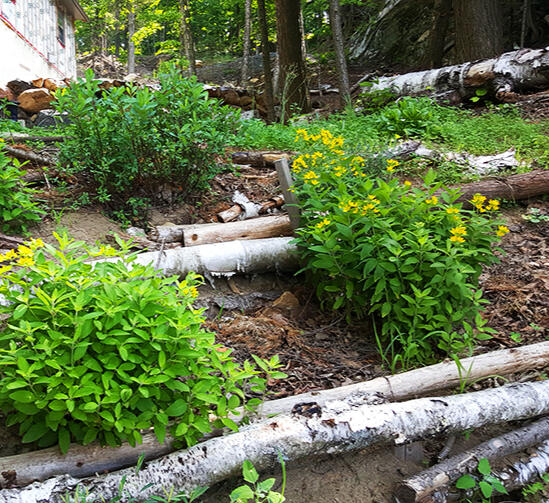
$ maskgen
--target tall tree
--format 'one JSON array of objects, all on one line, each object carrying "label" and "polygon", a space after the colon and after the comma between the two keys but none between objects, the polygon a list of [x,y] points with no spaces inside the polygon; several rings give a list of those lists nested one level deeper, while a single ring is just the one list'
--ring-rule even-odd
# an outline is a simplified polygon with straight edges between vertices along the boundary
[{"label": "tall tree", "polygon": [[330,0],[330,21],[333,43],[335,51],[336,66],[338,77],[338,82],[340,94],[340,101],[341,106],[345,106],[350,103],[350,89],[347,65],[345,53],[343,32],[342,31],[340,5],[339,0]]},{"label": "tall tree", "polygon": [[196,75],[196,61],[194,47],[194,43],[190,23],[190,15],[189,0],[179,0],[180,14],[180,43],[181,41],[180,55],[181,59],[186,59],[188,62],[188,71],[190,75]]},{"label": "tall tree", "polygon": [[280,65],[280,81],[279,85],[283,108],[282,114],[285,121],[289,118],[291,108],[294,106],[303,113],[309,112],[310,107],[305,64],[301,43],[302,38],[299,21],[301,4],[299,0],[275,0],[277,17],[277,40]]},{"label": "tall tree", "polygon": [[458,63],[479,59],[490,58],[500,54],[504,51],[502,8],[500,0],[453,0],[456,38],[456,57]]},{"label": "tall tree", "polygon": [[251,0],[245,0],[245,18],[243,40],[243,60],[241,72],[241,83],[243,84],[248,80],[249,66],[250,45],[251,27]]},{"label": "tall tree", "polygon": [[265,4],[265,0],[257,0],[258,23],[260,31],[261,47],[263,63],[265,90],[264,89],[265,104],[268,122],[274,122],[275,118],[274,107],[273,81],[271,68],[269,44],[269,32]]},{"label": "tall tree", "polygon": [[425,66],[429,68],[438,68],[442,66],[444,54],[446,36],[448,31],[452,10],[452,0],[435,0],[433,10],[432,24],[425,59]]}]

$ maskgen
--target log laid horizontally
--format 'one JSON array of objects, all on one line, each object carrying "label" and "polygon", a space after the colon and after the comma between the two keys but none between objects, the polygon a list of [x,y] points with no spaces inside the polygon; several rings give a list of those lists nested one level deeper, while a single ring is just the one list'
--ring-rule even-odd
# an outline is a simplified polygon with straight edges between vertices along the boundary
[{"label": "log laid horizontally", "polygon": [[[404,444],[430,436],[480,427],[489,424],[513,421],[549,413],[549,381],[504,386],[499,388],[448,397],[425,398],[394,404],[370,405],[371,395],[353,394],[346,399],[327,403],[323,407],[312,404],[302,409],[296,408],[292,414],[287,414],[242,428],[239,432],[216,438],[150,462],[138,472],[133,468],[85,480],[85,486],[91,499],[102,497],[107,501],[119,495],[120,482],[125,481],[124,493],[118,501],[122,503],[134,498],[140,501],[157,494],[164,489],[187,493],[198,487],[208,487],[229,477],[239,474],[244,461],[249,460],[260,470],[276,466],[279,452],[287,462],[328,452],[332,454],[357,450],[386,443]],[[61,476],[20,489],[7,489],[0,491],[0,503],[29,503],[40,502],[61,503],[68,492],[72,492],[83,481],[67,476]]]},{"label": "log laid horizontally", "polygon": [[232,155],[232,161],[234,164],[251,165],[257,167],[274,167],[274,162],[283,158],[289,159],[294,154],[285,152],[257,151],[248,151],[244,152],[234,152]]},{"label": "log laid horizontally", "polygon": [[[451,390],[458,385],[477,381],[488,376],[497,375],[502,376],[544,367],[549,363],[549,342],[496,351],[461,360],[461,372],[453,361],[438,364],[411,371],[338,388],[307,393],[265,402],[257,412],[255,417],[264,419],[277,414],[289,413],[299,403],[314,402],[322,406],[330,401],[343,400],[352,395],[381,395],[391,401],[398,401],[428,394],[446,389]],[[85,477],[125,467],[136,463],[141,453],[145,454],[147,459],[154,459],[166,454],[167,444],[159,445],[152,433],[143,434],[144,443],[136,448],[125,444],[117,449],[99,448],[95,445],[83,446],[72,446],[66,455],[61,455],[57,448],[51,448],[24,454],[0,458],[0,473],[11,471],[11,480],[22,487],[36,480],[41,481],[57,475],[67,474],[76,477]],[[238,421],[239,417],[231,418]]]},{"label": "log laid horizontally", "polygon": [[0,134],[0,138],[12,141],[12,142],[31,141],[40,141],[45,143],[62,142],[68,138],[64,136],[42,136],[32,135],[25,133],[5,132]]},{"label": "log laid horizontally", "polygon": [[494,94],[501,93],[506,93],[516,90],[545,90],[549,85],[549,49],[522,49],[517,51],[506,53],[496,58],[486,60],[476,61],[435,69],[387,77],[380,77],[369,87],[363,87],[363,93],[388,89],[399,96],[425,94],[429,88],[429,93],[440,94],[454,92],[463,97],[474,95],[476,89],[482,88],[491,90]]},{"label": "log laid horizontally", "polygon": [[187,225],[157,226],[154,235],[157,240],[167,242],[182,242],[186,247],[237,240],[252,240],[288,236],[292,235],[292,230],[288,216],[284,215],[274,215],[233,222]]},{"label": "log laid horizontally", "polygon": [[5,152],[14,157],[18,159],[32,162],[36,164],[43,165],[53,165],[54,161],[49,157],[42,155],[36,154],[33,152],[14,147],[4,144],[2,148]]},{"label": "log laid horizontally", "polygon": [[[541,443],[549,438],[549,417],[544,417],[538,421],[485,442],[472,449],[452,457],[406,480],[397,488],[396,495],[400,503],[425,503],[429,501],[446,501],[446,494],[448,487],[464,474],[474,472],[481,458],[485,458],[490,461],[499,460],[508,455],[522,451]],[[434,495],[438,492],[443,492],[439,497]]]}]

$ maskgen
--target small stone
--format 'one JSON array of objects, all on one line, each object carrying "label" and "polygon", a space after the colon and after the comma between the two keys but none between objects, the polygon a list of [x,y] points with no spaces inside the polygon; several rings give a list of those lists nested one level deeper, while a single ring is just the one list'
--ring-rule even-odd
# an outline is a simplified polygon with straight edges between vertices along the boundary
[{"label": "small stone", "polygon": [[125,232],[131,236],[138,237],[146,237],[146,233],[145,233],[144,229],[136,227],[128,227]]}]

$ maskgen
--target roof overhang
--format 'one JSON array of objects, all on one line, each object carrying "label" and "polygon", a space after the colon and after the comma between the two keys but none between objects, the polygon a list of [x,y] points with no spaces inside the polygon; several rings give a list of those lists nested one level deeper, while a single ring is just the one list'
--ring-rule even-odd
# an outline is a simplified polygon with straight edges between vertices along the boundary
[{"label": "roof overhang", "polygon": [[88,21],[88,17],[81,6],[77,0],[59,0],[59,3],[64,6],[68,13],[72,15],[75,20]]}]

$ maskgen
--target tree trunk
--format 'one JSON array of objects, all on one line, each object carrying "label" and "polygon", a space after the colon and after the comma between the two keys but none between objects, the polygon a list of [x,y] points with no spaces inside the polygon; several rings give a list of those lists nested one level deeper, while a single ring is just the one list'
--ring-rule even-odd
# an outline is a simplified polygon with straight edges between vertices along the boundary
[{"label": "tree trunk", "polygon": [[503,29],[502,6],[500,0],[453,0],[456,40],[456,62],[459,63],[495,57],[503,52]]},{"label": "tree trunk", "polygon": [[245,0],[245,19],[243,39],[243,59],[241,73],[241,85],[245,85],[249,77],[249,62],[250,48],[251,26],[251,0]]},{"label": "tree trunk", "polygon": [[347,65],[345,53],[343,32],[342,31],[340,5],[339,0],[330,0],[330,22],[335,53],[336,65],[340,97],[340,106],[344,107],[350,104],[350,89]]},{"label": "tree trunk", "polygon": [[451,16],[452,8],[452,0],[435,0],[433,11],[433,22],[429,39],[429,43],[426,56],[426,68],[438,68],[442,66],[443,62],[445,42]]},{"label": "tree trunk", "polygon": [[274,100],[273,83],[270,56],[268,30],[268,23],[266,15],[265,0],[257,0],[258,12],[258,20],[260,32],[263,67],[265,88],[264,92],[266,113],[267,117],[267,122],[271,123],[275,121]]},{"label": "tree trunk", "polygon": [[[259,471],[277,465],[277,451],[289,462],[328,452],[332,454],[359,450],[375,445],[396,443],[400,445],[440,434],[476,428],[489,424],[513,421],[549,413],[549,380],[540,382],[519,384],[449,397],[426,398],[395,404],[370,405],[377,402],[374,396],[353,395],[344,400],[333,402],[320,406],[314,402],[297,406],[289,413],[245,427],[239,432],[211,439],[205,442],[150,462],[137,473],[133,468],[88,479],[85,484],[89,499],[103,498],[107,501],[119,495],[120,482],[125,481],[121,503],[137,498],[143,500],[160,492],[162,487],[189,494],[194,488],[209,486],[240,473],[243,462],[249,459]],[[32,503],[40,501],[58,503],[82,481],[65,476],[51,479],[42,484],[34,484],[22,490],[7,489],[0,491],[0,503]]]},{"label": "tree trunk", "polygon": [[280,82],[282,109],[282,118],[285,123],[296,108],[301,113],[306,113],[310,111],[310,106],[304,58],[301,46],[301,33],[299,22],[301,3],[295,0],[276,0],[277,22],[277,34],[278,52],[280,60]]},{"label": "tree trunk", "polygon": [[[461,382],[471,383],[495,374],[503,376],[546,366],[549,355],[549,341],[513,349],[500,350],[461,360],[462,371],[452,362],[446,362],[391,376],[378,378],[368,381],[338,388],[313,392],[265,402],[256,413],[255,419],[271,417],[276,414],[288,413],[301,403],[314,401],[322,406],[330,401],[345,399],[352,395],[381,395],[393,401],[403,400],[446,389],[450,390]],[[11,473],[12,481],[20,486],[27,485],[35,480],[41,481],[56,475],[66,474],[77,477],[86,477],[98,473],[122,468],[143,453],[147,454],[145,459],[153,459],[166,454],[166,446],[171,444],[168,439],[164,445],[157,444],[153,433],[143,434],[143,444],[133,449],[127,444],[112,450],[107,448],[99,449],[97,445],[81,446],[71,446],[67,455],[61,455],[57,447],[9,457],[0,458],[0,472]]]},{"label": "tree trunk", "polygon": [[497,98],[498,92],[503,94],[515,91],[545,90],[549,85],[549,49],[526,49],[507,53],[496,58],[474,62],[469,62],[458,65],[388,77],[381,77],[368,88],[362,88],[364,93],[386,89],[389,89],[397,95],[425,95],[428,88],[430,94],[437,96],[445,96],[451,92],[463,99],[474,96],[477,89],[482,88],[490,91],[491,95]]},{"label": "tree trunk", "polygon": [[232,153],[232,164],[248,165],[247,164],[257,167],[273,167],[276,161],[283,158],[290,159],[290,154],[283,152],[259,151],[247,151],[243,152],[236,152]]},{"label": "tree trunk", "polygon": [[39,155],[34,153],[35,152],[25,150],[7,145],[3,144],[2,150],[11,156],[23,160],[29,161],[35,164],[42,165],[52,165],[56,162],[48,156]]},{"label": "tree trunk", "polygon": [[181,24],[180,27],[180,58],[188,61],[188,74],[191,76],[196,74],[196,62],[192,32],[190,24],[190,12],[188,0],[179,0]]},{"label": "tree trunk", "polygon": [[436,492],[447,490],[449,486],[464,474],[474,472],[480,459],[485,458],[491,461],[497,461],[508,455],[516,453],[541,443],[549,437],[549,416],[522,428],[510,432],[482,443],[472,449],[452,457],[410,478],[403,481],[396,491],[396,496],[401,503],[412,503],[429,501]]},{"label": "tree trunk", "polygon": [[132,2],[129,7],[128,16],[128,73],[130,74],[135,73],[135,44],[133,40],[133,37],[135,33],[135,15],[134,6]]}]

